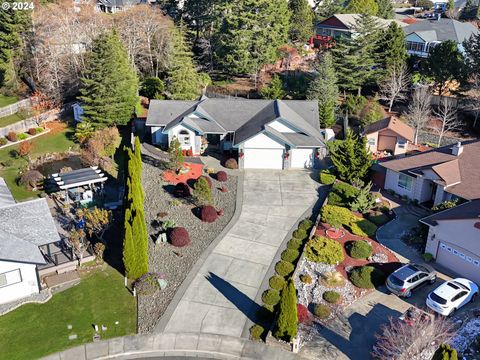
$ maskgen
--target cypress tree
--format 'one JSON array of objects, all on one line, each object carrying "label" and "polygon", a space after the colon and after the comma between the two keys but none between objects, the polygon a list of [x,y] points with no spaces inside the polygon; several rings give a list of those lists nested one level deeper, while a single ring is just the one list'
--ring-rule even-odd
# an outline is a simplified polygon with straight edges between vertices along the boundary
[{"label": "cypress tree", "polygon": [[307,99],[318,100],[319,106],[319,117],[321,128],[329,128],[335,124],[335,107],[338,96],[337,76],[333,64],[333,60],[330,53],[325,53],[319,60],[317,67],[316,65],[317,75],[315,78],[310,84],[307,93]]},{"label": "cypress tree", "polygon": [[292,42],[306,43],[308,40],[314,33],[313,25],[314,15],[313,11],[307,0],[290,0],[288,4],[291,13],[290,22],[290,28],[289,35]]},{"label": "cypress tree", "polygon": [[127,277],[133,279],[138,278],[139,271],[138,271],[137,267],[136,250],[133,238],[132,228],[130,224],[129,220],[127,220],[127,216],[125,216],[124,240],[123,243],[123,261],[125,268],[125,272]]},{"label": "cypress tree", "polygon": [[125,125],[130,121],[137,102],[138,78],[130,62],[126,51],[116,31],[106,31],[97,37],[92,44],[92,50],[88,56],[85,74],[81,81],[80,98],[84,112],[83,118],[97,128],[102,128],[114,125]]},{"label": "cypress tree", "polygon": [[289,342],[296,336],[298,329],[297,300],[296,302],[296,291],[292,280],[290,279],[282,291],[280,302],[280,307],[276,325],[275,327],[274,334],[275,337]]},{"label": "cypress tree", "polygon": [[148,272],[148,236],[144,216],[143,208],[137,208],[133,220],[132,227],[132,231],[134,238],[134,245],[136,253],[136,257],[137,273],[138,277]]}]

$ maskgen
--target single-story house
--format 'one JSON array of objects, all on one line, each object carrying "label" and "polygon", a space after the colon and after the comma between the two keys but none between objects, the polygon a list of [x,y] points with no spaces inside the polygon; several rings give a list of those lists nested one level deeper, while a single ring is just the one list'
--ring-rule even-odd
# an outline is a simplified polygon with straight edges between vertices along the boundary
[{"label": "single-story house", "polygon": [[413,141],[414,137],[414,130],[407,124],[394,117],[389,117],[371,124],[365,127],[363,134],[367,139],[367,146],[371,153],[383,152],[387,152],[393,155],[399,155],[403,154],[407,151],[408,143]]},{"label": "single-story house", "polygon": [[[434,214],[420,220],[423,223],[429,226],[429,230],[425,252],[432,254],[438,263],[450,269],[461,276],[480,284],[480,198],[457,206],[453,208]],[[479,177],[476,178],[477,187],[479,187]]]},{"label": "single-story house", "polygon": [[422,203],[431,203],[435,205],[451,199],[473,200],[480,198],[480,140],[473,140],[458,143],[454,145],[445,146],[417,154],[379,163],[380,166],[386,169],[385,179],[383,187],[393,191],[397,194]]},{"label": "single-story house", "polygon": [[60,241],[59,235],[46,200],[44,198],[20,203],[13,203],[3,204],[0,208],[0,304],[16,300],[39,292],[40,288],[39,274],[37,267],[48,263],[45,256],[49,249],[49,245]]},{"label": "single-story house", "polygon": [[136,5],[142,4],[146,4],[151,3],[151,1],[143,0],[97,0],[96,7],[96,11],[99,11],[107,13],[115,13],[127,10],[131,8]]},{"label": "single-story house", "polygon": [[453,19],[442,18],[438,20],[429,20],[419,21],[403,28],[406,35],[407,51],[410,55],[414,55],[422,57],[428,57],[430,51],[433,47],[446,40],[451,40],[456,43],[460,52],[463,53],[464,51],[462,43],[473,35],[478,34],[478,29],[470,23],[457,21]]},{"label": "single-story house", "polygon": [[320,132],[317,101],[295,100],[264,100],[212,98],[203,96],[197,101],[151,100],[145,125],[150,132],[152,143],[166,149],[174,137],[180,141],[181,147],[195,155],[201,155],[207,147],[216,147],[221,151],[238,151],[239,168],[283,169],[314,167],[317,159],[324,157],[326,153],[326,147]]}]

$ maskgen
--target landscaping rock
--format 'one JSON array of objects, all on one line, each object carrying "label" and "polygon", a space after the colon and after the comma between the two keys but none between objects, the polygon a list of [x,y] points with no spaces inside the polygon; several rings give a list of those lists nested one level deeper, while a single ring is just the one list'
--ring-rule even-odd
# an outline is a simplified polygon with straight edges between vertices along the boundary
[{"label": "landscaping rock", "polygon": [[370,257],[368,259],[369,262],[378,263],[388,263],[388,256],[385,254],[381,253],[378,253],[374,254]]}]

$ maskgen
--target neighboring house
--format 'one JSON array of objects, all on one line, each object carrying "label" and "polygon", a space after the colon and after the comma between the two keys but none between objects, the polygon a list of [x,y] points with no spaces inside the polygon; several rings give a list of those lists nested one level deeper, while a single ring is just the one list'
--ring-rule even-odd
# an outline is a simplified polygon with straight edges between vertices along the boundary
[{"label": "neighboring house", "polygon": [[194,156],[203,153],[207,143],[209,147],[215,147],[220,151],[238,151],[239,163],[240,168],[263,168],[274,169],[307,168],[314,167],[317,158],[322,158],[326,153],[326,148],[321,136],[318,117],[318,102],[301,100],[261,100],[209,98],[205,96],[196,101],[151,100],[145,127],[150,130],[153,144],[166,148],[175,136],[180,142],[183,150],[191,151]]},{"label": "neighboring house", "polygon": [[421,203],[439,204],[444,201],[455,199],[471,200],[480,198],[480,140],[475,140],[442,147],[413,155],[380,163],[379,165],[386,169],[384,188],[391,190],[400,195]]},{"label": "neighboring house", "polygon": [[[438,263],[450,269],[461,276],[480,284],[480,199],[476,199],[447,210],[440,212],[422,219],[420,221],[429,226],[429,230],[425,252],[432,254]],[[479,176],[476,179],[476,187],[479,188]]]},{"label": "neighboring house", "polygon": [[398,155],[405,154],[409,142],[412,142],[414,137],[414,130],[409,126],[400,120],[393,117],[390,117],[383,119],[369,125],[364,129],[363,133],[367,138],[367,145],[370,151],[374,154],[378,152],[387,152],[393,155]]},{"label": "neighboring house", "polygon": [[143,4],[148,4],[155,3],[155,1],[148,0],[97,0],[96,10],[101,11],[107,13],[115,13],[127,10],[131,8],[136,5]]},{"label": "neighboring house", "polygon": [[451,19],[443,18],[439,20],[429,20],[419,21],[406,27],[403,29],[406,35],[407,50],[410,55],[414,55],[422,57],[427,57],[432,48],[442,42],[447,40],[451,40],[457,43],[459,51],[463,53],[464,51],[462,43],[471,36],[478,33],[478,29],[470,23],[466,23]]},{"label": "neighboring house", "polygon": [[5,303],[34,294],[38,293],[40,289],[38,267],[47,264],[46,256],[51,244],[61,241],[46,199],[38,199],[26,202],[2,204],[0,208],[0,304]]}]

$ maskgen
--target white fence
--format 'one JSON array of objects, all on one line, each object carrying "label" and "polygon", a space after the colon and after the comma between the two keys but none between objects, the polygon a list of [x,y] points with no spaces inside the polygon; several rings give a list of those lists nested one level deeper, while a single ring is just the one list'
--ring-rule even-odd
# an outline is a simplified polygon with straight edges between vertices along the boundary
[{"label": "white fence", "polygon": [[31,99],[25,99],[17,102],[13,104],[0,108],[0,118],[12,115],[23,109],[29,108],[31,105]]}]

